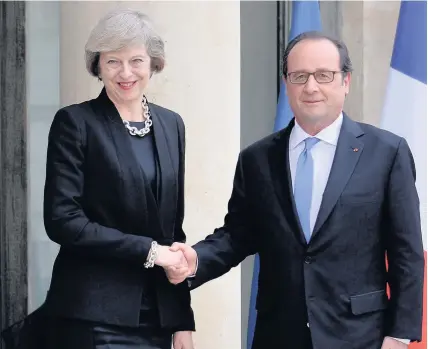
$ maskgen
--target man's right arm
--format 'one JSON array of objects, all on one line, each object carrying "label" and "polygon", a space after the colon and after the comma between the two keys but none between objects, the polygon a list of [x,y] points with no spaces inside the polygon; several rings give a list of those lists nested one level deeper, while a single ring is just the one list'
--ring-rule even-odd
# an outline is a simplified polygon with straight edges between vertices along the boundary
[{"label": "man's right arm", "polygon": [[254,227],[253,222],[254,212],[252,212],[249,199],[246,194],[245,181],[241,154],[239,157],[235,174],[232,194],[228,204],[228,212],[225,218],[224,226],[217,229],[203,240],[194,245],[193,247],[197,255],[197,270],[195,275],[191,282],[191,288],[193,289],[203,284],[224,274],[244,260],[248,256],[257,253],[257,249],[256,238],[253,229]]}]

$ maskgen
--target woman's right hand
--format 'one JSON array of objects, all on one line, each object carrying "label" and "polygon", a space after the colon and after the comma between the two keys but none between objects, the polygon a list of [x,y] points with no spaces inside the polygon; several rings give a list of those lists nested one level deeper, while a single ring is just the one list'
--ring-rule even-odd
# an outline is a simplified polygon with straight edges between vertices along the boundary
[{"label": "woman's right hand", "polygon": [[165,268],[169,267],[173,267],[179,269],[184,268],[188,268],[188,265],[183,253],[181,250],[175,251],[171,251],[168,246],[158,246],[158,254],[154,264]]}]

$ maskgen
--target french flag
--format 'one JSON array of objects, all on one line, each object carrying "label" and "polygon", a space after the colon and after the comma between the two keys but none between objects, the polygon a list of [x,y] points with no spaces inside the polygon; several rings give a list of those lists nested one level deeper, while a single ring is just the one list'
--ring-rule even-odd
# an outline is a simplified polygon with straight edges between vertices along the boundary
[{"label": "french flag", "polygon": [[[405,138],[409,145],[415,160],[416,170],[416,185],[420,201],[420,205],[423,240],[426,260],[427,243],[426,239],[427,229],[427,1],[402,1],[401,4],[390,68],[389,79],[382,116],[381,127]],[[412,343],[408,349],[427,349],[426,327],[426,278],[425,276],[424,291],[424,310],[423,339],[421,343]]]}]

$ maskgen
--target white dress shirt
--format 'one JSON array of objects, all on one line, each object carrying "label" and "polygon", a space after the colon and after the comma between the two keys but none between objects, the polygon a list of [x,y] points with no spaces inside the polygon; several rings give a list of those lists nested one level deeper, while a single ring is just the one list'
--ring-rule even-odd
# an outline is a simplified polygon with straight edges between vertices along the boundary
[{"label": "white dress shirt", "polygon": [[[317,137],[320,141],[312,147],[311,152],[313,160],[313,167],[314,171],[312,197],[310,212],[310,227],[311,235],[313,230],[321,204],[323,196],[330,173],[337,146],[339,136],[343,120],[342,112],[334,122],[314,136],[307,134],[296,121],[290,135],[289,144],[289,160],[290,172],[292,181],[293,193],[298,159],[305,147],[304,140],[309,137]],[[394,338],[408,345],[410,340],[406,339],[402,339]]]},{"label": "white dress shirt", "polygon": [[[343,115],[341,115],[330,125],[319,132],[315,137],[321,140],[311,148],[311,152],[313,160],[313,168],[314,172],[312,192],[312,197],[310,213],[310,231],[312,233],[318,213],[320,208],[323,195],[330,173],[336,149],[341,127],[343,120]],[[305,147],[304,140],[312,136],[305,132],[296,121],[290,135],[289,144],[289,159],[290,171],[292,180],[293,192],[294,194],[294,186],[298,159]]]}]

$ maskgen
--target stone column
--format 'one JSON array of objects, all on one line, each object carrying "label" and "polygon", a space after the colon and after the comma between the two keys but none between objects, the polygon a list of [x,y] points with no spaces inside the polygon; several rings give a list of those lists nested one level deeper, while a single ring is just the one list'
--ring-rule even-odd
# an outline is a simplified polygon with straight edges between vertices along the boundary
[{"label": "stone column", "polygon": [[342,16],[340,32],[341,37],[346,43],[349,49],[354,68],[351,83],[351,91],[345,105],[345,109],[353,119],[379,126],[389,72],[390,61],[395,35],[400,3],[395,1],[346,1],[340,3]]},{"label": "stone column", "polygon": [[363,31],[364,26],[363,17],[363,13],[364,3],[361,1],[350,1],[341,3],[342,25],[338,33],[347,45],[352,62],[354,71],[352,75],[351,82],[350,92],[345,102],[345,110],[351,118],[357,121],[363,121],[364,97],[364,90],[363,90],[365,75],[364,76]]},{"label": "stone column", "polygon": [[[166,42],[166,69],[159,75],[154,75],[147,93],[149,100],[171,109],[182,115],[186,125],[187,152],[186,157],[186,214],[184,228],[187,233],[189,243],[194,243],[202,239],[217,227],[222,225],[232,187],[232,181],[240,146],[240,2],[154,2],[61,2],[61,104],[66,105],[97,96],[102,86],[84,70],[84,45],[90,31],[100,17],[110,9],[120,6],[140,9],[150,16]],[[196,341],[198,346],[205,349],[237,349],[241,347],[241,291],[240,266],[226,275],[192,292],[192,301],[197,323]]]},{"label": "stone column", "polygon": [[25,2],[0,2],[0,330],[21,319],[26,315],[27,311],[27,187],[26,130],[25,47]]},{"label": "stone column", "polygon": [[364,76],[363,87],[364,100],[363,113],[363,121],[377,126],[380,125],[382,109],[383,109],[390,68],[390,64],[394,41],[400,6],[400,1],[364,1],[364,21],[363,32],[364,38],[363,45],[364,65],[363,72]]}]

